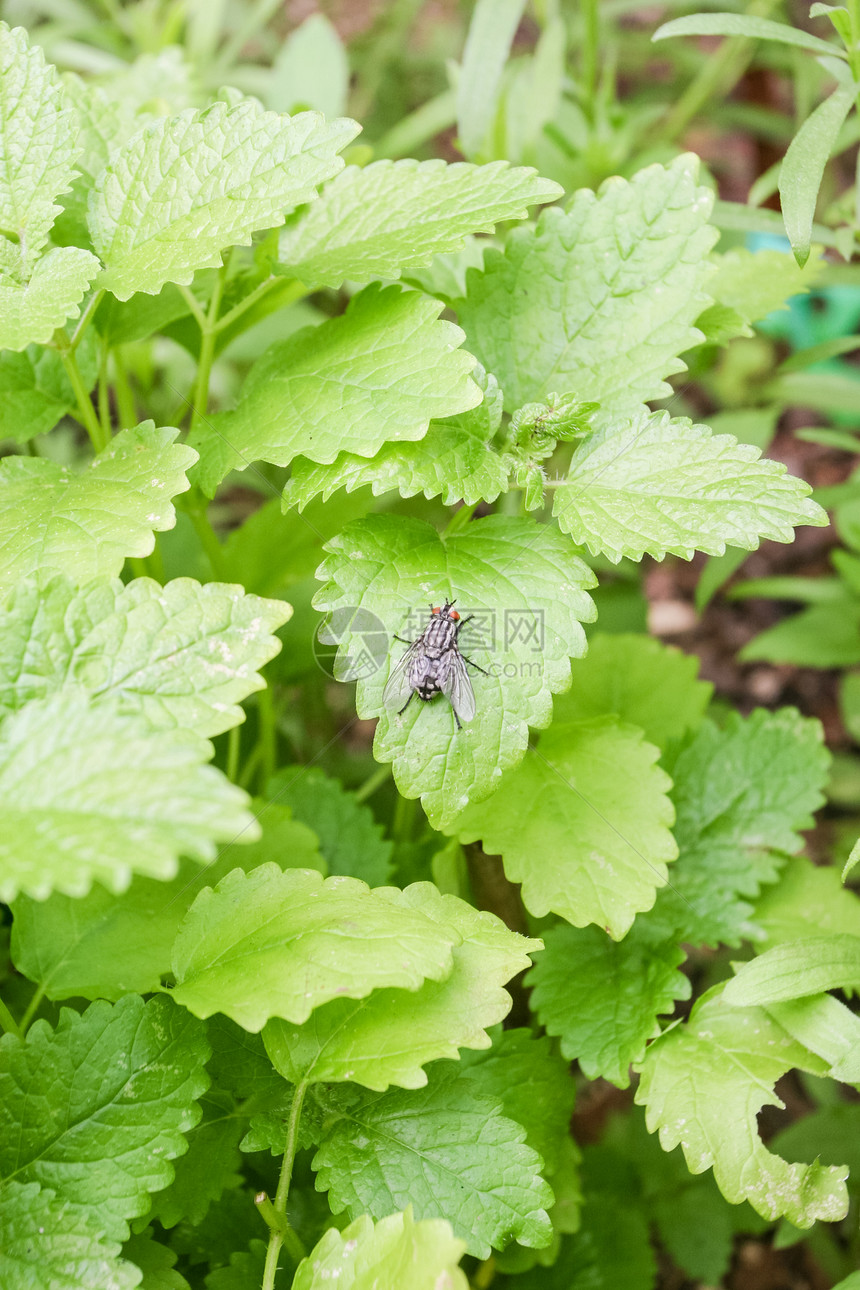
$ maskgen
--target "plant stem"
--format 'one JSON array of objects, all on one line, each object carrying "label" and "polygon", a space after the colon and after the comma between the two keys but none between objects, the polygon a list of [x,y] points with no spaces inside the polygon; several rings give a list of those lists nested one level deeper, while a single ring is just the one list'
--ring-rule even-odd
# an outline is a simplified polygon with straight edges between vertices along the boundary
[{"label": "plant stem", "polygon": [[[273,1206],[274,1216],[286,1216],[286,1208],[295,1156],[298,1142],[298,1133],[303,1102],[308,1086],[306,1082],[296,1085],[288,1123],[285,1149],[278,1186]],[[276,1225],[270,1223],[270,1232],[261,1290],[274,1290],[277,1263],[281,1247],[290,1234],[295,1236],[288,1224],[275,1220]],[[298,1262],[305,1255],[300,1243],[297,1248],[300,1252]],[[293,1254],[294,1243],[288,1242]]]},{"label": "plant stem", "polygon": [[416,799],[408,799],[398,794],[396,801],[394,815],[392,822],[391,833],[396,844],[402,844],[407,843],[411,840],[416,812]]},{"label": "plant stem", "polygon": [[[259,0],[233,35],[225,44],[216,62],[214,71],[220,76],[227,71],[241,53],[245,44],[255,32],[264,27],[281,6],[281,0]],[[214,80],[213,84],[220,84],[219,80]]]},{"label": "plant stem", "polygon": [[[208,406],[209,389],[211,370],[215,355],[215,346],[219,311],[227,275],[227,267],[225,264],[218,272],[209,305],[208,314],[204,318],[198,307],[195,316],[201,328],[201,344],[197,380],[195,386],[191,424],[192,431],[200,419],[205,417]],[[191,303],[194,298],[192,293],[185,288],[186,299]]]},{"label": "plant stem", "polygon": [[258,742],[261,749],[260,780],[261,792],[274,775],[277,764],[277,735],[271,687],[267,685],[265,689],[258,692],[258,719],[259,723]]},{"label": "plant stem", "polygon": [[22,1037],[26,1034],[45,996],[45,989],[43,985],[39,985],[36,989],[33,994],[22,1018],[20,1023],[19,1030]]},{"label": "plant stem", "polygon": [[59,332],[60,342],[57,349],[75,395],[81,420],[88,433],[95,451],[99,453],[106,447],[110,439],[109,433],[104,432],[83,381],[73,348],[71,350],[66,332]]},{"label": "plant stem", "polygon": [[207,319],[206,314],[200,305],[190,288],[186,285],[178,284],[178,289],[184,298],[189,307],[189,309],[200,327],[201,331],[205,330],[207,323]]},{"label": "plant stem", "polygon": [[24,1034],[24,1030],[16,1021],[4,1001],[0,997],[0,1027],[7,1033],[14,1034],[17,1038],[22,1039]]},{"label": "plant stem", "polygon": [[235,783],[239,767],[240,743],[240,726],[235,726],[229,731],[225,774],[230,781]]},{"label": "plant stem", "polygon": [[100,289],[92,295],[78,321],[70,339],[70,349],[75,350],[82,339],[105,293],[104,289]]},{"label": "plant stem", "polygon": [[238,787],[248,790],[262,758],[262,749],[259,744],[255,744],[249,755],[237,781]]},{"label": "plant stem", "polygon": [[106,342],[102,341],[100,345],[100,351],[98,381],[98,416],[104,433],[110,435],[110,412],[108,382],[108,376],[109,348]]},{"label": "plant stem", "polygon": [[[860,82],[860,0],[848,0],[848,9],[851,39],[850,47],[846,51],[848,55],[849,64],[855,82]],[[860,113],[860,92],[858,92],[857,109]]]},{"label": "plant stem", "polygon": [[469,523],[479,503],[476,502],[470,505],[464,505],[460,507],[454,512],[443,530],[441,535],[443,540],[448,537],[463,530]]},{"label": "plant stem", "polygon": [[391,774],[391,768],[389,764],[377,768],[353,794],[354,800],[360,803],[365,801],[377,791],[381,786],[387,782]]},{"label": "plant stem", "polygon": [[590,105],[594,103],[597,74],[599,46],[598,0],[581,0],[581,9],[584,28],[583,43],[581,53],[581,73],[583,100]]},{"label": "plant stem", "polygon": [[195,488],[186,496],[184,507],[191,520],[203,548],[207,556],[215,579],[226,582],[226,565],[223,548],[208,518],[208,502],[201,492]]},{"label": "plant stem", "polygon": [[121,355],[120,347],[113,349],[114,371],[114,391],[120,428],[131,428],[137,424],[137,410],[133,393]]},{"label": "plant stem", "polygon": [[[663,140],[674,141],[680,136],[698,113],[710,99],[720,100],[726,97],[742,75],[752,58],[756,42],[749,37],[731,37],[724,40],[718,51],[711,57],[706,59],[697,75],[664,118],[660,133]],[[753,0],[747,11],[749,16],[767,17],[776,6],[776,0]]]},{"label": "plant stem", "polygon": [[[229,327],[245,312],[276,287],[286,283],[286,279],[273,275],[261,283],[242,300],[226,313],[218,319],[214,329],[216,333],[220,333]],[[290,296],[294,301],[308,294],[308,288],[296,280],[292,284],[295,293],[290,292],[281,303],[281,307],[292,302]]]},{"label": "plant stem", "polygon": [[374,157],[379,158],[397,158],[412,155],[419,146],[456,123],[456,96],[453,90],[445,90],[402,119],[379,139],[374,147]]}]

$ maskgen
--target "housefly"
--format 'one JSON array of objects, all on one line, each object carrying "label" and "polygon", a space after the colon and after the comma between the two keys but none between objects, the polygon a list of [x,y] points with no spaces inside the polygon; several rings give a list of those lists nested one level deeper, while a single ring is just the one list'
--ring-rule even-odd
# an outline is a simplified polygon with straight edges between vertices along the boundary
[{"label": "housefly", "polygon": [[446,601],[443,607],[431,607],[431,620],[420,636],[412,642],[394,636],[409,647],[394,668],[385,686],[383,700],[387,707],[402,703],[397,715],[405,711],[415,694],[423,701],[429,701],[442,692],[451,704],[457,728],[474,717],[476,710],[474,695],[466,664],[487,675],[486,671],[460,653],[458,645],[459,632],[472,616],[462,619],[454,607],[455,601]]}]

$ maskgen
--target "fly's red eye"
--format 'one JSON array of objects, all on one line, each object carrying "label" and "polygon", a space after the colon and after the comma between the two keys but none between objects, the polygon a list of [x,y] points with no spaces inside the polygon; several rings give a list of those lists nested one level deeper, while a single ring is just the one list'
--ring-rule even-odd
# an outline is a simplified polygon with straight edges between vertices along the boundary
[{"label": "fly's red eye", "polygon": [[461,615],[456,611],[452,611],[449,616],[453,620],[459,620]]},{"label": "fly's red eye", "polygon": [[431,611],[433,615],[437,615],[441,613],[441,609],[437,606],[438,607],[433,607]]}]

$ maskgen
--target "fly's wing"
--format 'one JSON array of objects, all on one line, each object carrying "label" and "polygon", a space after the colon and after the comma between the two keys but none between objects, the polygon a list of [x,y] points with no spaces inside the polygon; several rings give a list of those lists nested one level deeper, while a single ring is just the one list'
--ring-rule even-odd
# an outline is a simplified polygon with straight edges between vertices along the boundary
[{"label": "fly's wing", "polygon": [[469,722],[475,717],[476,705],[472,686],[464,660],[456,649],[451,649],[445,657],[447,666],[439,680],[441,692],[448,698],[457,717],[462,722]]},{"label": "fly's wing", "polygon": [[413,691],[411,680],[412,664],[423,642],[421,638],[412,643],[394,667],[387,680],[383,694],[383,702],[386,707],[400,708],[407,702]]}]

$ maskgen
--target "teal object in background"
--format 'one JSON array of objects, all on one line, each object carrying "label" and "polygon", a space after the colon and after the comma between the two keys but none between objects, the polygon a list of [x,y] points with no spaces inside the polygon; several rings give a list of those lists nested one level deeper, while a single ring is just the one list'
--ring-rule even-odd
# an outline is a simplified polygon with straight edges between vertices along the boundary
[{"label": "teal object in background", "polygon": [[[785,341],[796,352],[842,337],[857,335],[860,330],[860,288],[836,285],[811,289],[808,293],[795,295],[787,303],[787,308],[774,311],[755,325],[763,334]],[[803,369],[809,373],[832,373],[857,384],[858,413],[827,407],[827,416],[837,424],[857,426],[860,415],[860,368],[841,357],[828,357]],[[787,239],[772,234],[750,234],[746,241],[750,250],[772,249],[788,252],[791,247]]]}]

